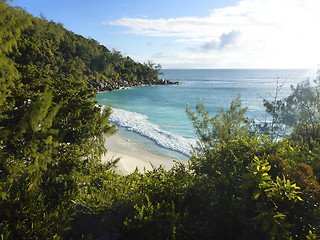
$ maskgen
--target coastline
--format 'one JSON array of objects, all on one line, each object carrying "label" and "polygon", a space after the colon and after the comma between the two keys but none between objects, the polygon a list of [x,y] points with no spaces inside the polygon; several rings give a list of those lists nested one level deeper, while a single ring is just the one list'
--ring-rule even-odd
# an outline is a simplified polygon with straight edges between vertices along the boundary
[{"label": "coastline", "polygon": [[87,83],[89,87],[95,89],[96,92],[108,92],[121,89],[126,89],[132,87],[138,86],[155,85],[180,85],[179,81],[174,81],[163,79],[141,80],[143,81],[129,81],[123,80],[115,81],[101,80],[99,81],[95,79],[92,79],[86,78]]},{"label": "coastline", "polygon": [[152,165],[156,167],[160,167],[160,165],[164,167],[164,169],[169,170],[178,162],[182,163],[187,164],[187,161],[178,160],[164,157],[155,154],[145,149],[143,149],[137,146],[128,139],[123,138],[116,134],[105,137],[105,146],[108,151],[106,155],[102,156],[102,162],[106,162],[116,158],[120,157],[120,160],[115,168],[118,173],[126,175],[134,172],[137,167],[140,173],[146,170],[152,170]]}]

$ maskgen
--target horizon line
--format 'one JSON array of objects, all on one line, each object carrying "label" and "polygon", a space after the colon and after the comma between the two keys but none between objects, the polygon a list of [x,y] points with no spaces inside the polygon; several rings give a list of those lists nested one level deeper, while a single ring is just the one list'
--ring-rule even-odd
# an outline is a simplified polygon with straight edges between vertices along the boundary
[{"label": "horizon line", "polygon": [[313,70],[316,68],[161,68],[161,70]]}]

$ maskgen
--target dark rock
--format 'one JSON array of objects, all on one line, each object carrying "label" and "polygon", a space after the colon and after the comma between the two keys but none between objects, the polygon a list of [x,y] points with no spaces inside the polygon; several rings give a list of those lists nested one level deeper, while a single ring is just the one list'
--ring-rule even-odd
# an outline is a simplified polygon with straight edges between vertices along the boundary
[{"label": "dark rock", "polygon": [[172,85],[174,84],[178,86],[179,82],[174,82],[169,80],[161,79],[156,79],[140,81],[130,81],[124,80],[114,81],[102,80],[90,79],[87,77],[83,78],[87,81],[89,87],[93,88],[97,92],[107,91],[111,91],[119,89],[123,89],[135,86],[152,85]]}]

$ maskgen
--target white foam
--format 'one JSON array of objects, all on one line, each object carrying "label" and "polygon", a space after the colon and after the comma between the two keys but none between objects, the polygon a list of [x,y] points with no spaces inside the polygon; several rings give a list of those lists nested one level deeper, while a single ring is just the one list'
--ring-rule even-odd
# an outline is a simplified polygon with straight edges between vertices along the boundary
[{"label": "white foam", "polygon": [[193,139],[189,139],[160,129],[159,126],[149,121],[147,116],[139,113],[127,111],[126,110],[118,109],[113,108],[113,112],[110,118],[110,122],[116,124],[121,127],[123,127],[130,131],[137,133],[152,140],[162,147],[176,151],[184,154],[190,156],[192,148],[191,146],[197,142]]}]

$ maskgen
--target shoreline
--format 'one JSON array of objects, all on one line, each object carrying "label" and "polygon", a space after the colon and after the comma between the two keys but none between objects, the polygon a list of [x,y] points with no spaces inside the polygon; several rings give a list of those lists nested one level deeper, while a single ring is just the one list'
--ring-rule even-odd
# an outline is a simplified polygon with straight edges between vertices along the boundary
[{"label": "shoreline", "polygon": [[187,161],[173,159],[157,155],[145,149],[139,147],[128,139],[122,137],[116,134],[105,137],[105,146],[107,150],[107,154],[102,156],[102,162],[106,162],[116,158],[120,157],[120,160],[114,169],[119,173],[125,175],[134,172],[137,167],[140,173],[146,170],[152,170],[151,164],[156,167],[163,166],[165,170],[170,170],[177,162],[187,164]]},{"label": "shoreline", "polygon": [[178,85],[181,83],[178,81],[173,81],[165,79],[161,79],[157,78],[159,79],[146,80],[138,81],[128,81],[124,80],[114,81],[101,80],[99,81],[95,79],[86,79],[88,86],[92,88],[97,92],[110,92],[116,90],[122,89],[126,89],[132,87],[141,86],[162,85]]}]

